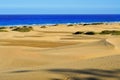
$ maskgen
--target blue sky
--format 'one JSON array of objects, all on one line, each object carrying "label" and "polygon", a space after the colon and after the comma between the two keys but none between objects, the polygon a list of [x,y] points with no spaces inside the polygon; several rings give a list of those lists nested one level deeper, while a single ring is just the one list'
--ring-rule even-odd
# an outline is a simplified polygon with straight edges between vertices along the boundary
[{"label": "blue sky", "polygon": [[0,0],[0,14],[120,14],[120,0]]}]

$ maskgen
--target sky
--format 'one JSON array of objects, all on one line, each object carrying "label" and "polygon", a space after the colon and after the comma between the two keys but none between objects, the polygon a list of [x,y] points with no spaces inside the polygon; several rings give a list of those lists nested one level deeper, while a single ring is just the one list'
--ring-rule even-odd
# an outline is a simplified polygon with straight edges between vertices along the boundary
[{"label": "sky", "polygon": [[120,0],[0,0],[0,14],[120,14]]}]

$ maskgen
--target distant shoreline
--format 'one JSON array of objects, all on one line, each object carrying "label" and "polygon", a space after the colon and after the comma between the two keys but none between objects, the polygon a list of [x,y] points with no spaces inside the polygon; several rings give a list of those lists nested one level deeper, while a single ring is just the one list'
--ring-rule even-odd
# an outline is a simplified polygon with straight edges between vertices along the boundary
[{"label": "distant shoreline", "polygon": [[92,25],[103,24],[112,24],[117,23],[115,24],[120,23],[120,21],[117,22],[90,22],[76,23],[67,23],[53,24],[28,24],[14,25],[0,25],[0,27],[9,27],[13,26],[11,27],[20,26],[48,26],[61,25],[71,25],[69,24],[74,25],[86,25],[84,24],[88,25]]},{"label": "distant shoreline", "polygon": [[0,15],[0,26],[22,26],[20,25],[24,26],[31,25],[31,26],[34,25],[48,25],[63,24],[85,24],[100,23],[116,23],[120,22],[120,15],[113,15],[115,14],[107,15],[108,14],[104,15],[102,14],[100,15],[101,14],[96,15],[98,14],[90,15],[92,14],[86,15],[88,14],[81,15],[83,14],[79,15],[73,15],[75,14],[69,15],[62,15],[64,14],[59,15],[55,14],[57,15]]}]

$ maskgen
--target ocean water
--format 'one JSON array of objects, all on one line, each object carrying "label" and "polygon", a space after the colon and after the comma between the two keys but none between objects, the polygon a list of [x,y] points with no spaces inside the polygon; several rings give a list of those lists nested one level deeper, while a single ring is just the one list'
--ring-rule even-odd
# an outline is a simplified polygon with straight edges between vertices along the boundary
[{"label": "ocean water", "polygon": [[85,23],[100,22],[120,22],[120,15],[116,15],[114,14],[112,15],[0,15],[0,26],[13,25],[30,25],[37,24],[35,25],[41,24],[39,25],[44,24],[59,24],[74,23]]}]

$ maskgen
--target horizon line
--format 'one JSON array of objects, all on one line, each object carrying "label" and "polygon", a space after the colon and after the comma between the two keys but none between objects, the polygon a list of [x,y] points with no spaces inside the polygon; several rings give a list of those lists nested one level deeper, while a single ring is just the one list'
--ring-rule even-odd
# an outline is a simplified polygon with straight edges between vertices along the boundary
[{"label": "horizon line", "polygon": [[120,14],[0,14],[1,15],[120,15]]}]

